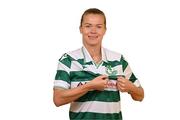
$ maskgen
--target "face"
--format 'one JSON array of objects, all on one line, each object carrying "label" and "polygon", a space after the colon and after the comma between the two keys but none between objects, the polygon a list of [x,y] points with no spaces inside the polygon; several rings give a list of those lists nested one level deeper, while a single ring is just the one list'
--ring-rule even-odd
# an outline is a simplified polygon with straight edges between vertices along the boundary
[{"label": "face", "polygon": [[82,26],[80,27],[80,31],[82,35],[83,39],[83,44],[86,46],[94,46],[101,45],[103,37],[106,31],[106,30],[104,22],[104,17],[102,15],[96,14],[88,14],[86,15],[85,15],[83,19]]}]

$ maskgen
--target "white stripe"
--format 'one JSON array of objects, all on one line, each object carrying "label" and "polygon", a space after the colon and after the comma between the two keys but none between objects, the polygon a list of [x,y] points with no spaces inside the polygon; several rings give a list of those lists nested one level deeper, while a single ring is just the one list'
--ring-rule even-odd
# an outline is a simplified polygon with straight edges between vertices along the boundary
[{"label": "white stripe", "polygon": [[84,70],[87,71],[91,71],[95,73],[97,73],[97,69],[96,69],[95,65],[85,65],[85,66]]},{"label": "white stripe", "polygon": [[70,73],[70,69],[62,63],[60,62],[59,61],[57,70],[61,70],[65,71],[69,74]]},{"label": "white stripe", "polygon": [[71,103],[70,111],[75,112],[88,112],[103,113],[119,113],[121,110],[120,100],[119,102],[105,102],[93,101],[89,101],[87,102],[75,102]]},{"label": "white stripe", "polygon": [[[91,71],[95,73],[98,73],[104,75],[108,75],[106,71],[106,67],[101,65],[98,67],[98,69],[94,66],[96,65],[86,65],[86,68],[83,70],[87,71]],[[116,66],[111,69],[116,70],[117,70],[117,75],[124,75],[124,73],[122,69],[122,65],[118,65]]]},{"label": "white stripe", "polygon": [[80,83],[84,85],[85,84],[90,81],[80,81],[78,82],[71,82],[71,88],[75,88],[78,87],[78,83],[79,85]]},{"label": "white stripe", "polygon": [[54,80],[54,87],[61,87],[67,89],[71,88],[70,87],[70,84],[62,80]]},{"label": "white stripe", "polygon": [[68,52],[67,54],[71,56],[73,58],[77,60],[79,59],[83,59],[84,58],[80,47],[79,49],[77,49],[73,51]]},{"label": "white stripe", "polygon": [[108,75],[106,72],[106,67],[101,65],[100,65],[97,70],[97,73],[104,75]]},{"label": "white stripe", "polygon": [[[108,88],[106,88],[103,90],[110,91],[118,91],[116,84],[118,82],[115,80],[108,80]],[[78,82],[71,82],[71,88],[74,88],[78,87],[78,84],[82,84],[83,85],[91,81],[80,81]]]},{"label": "white stripe", "polygon": [[139,80],[137,80],[133,83],[136,87],[140,87],[141,85]]},{"label": "white stripe", "polygon": [[131,77],[132,73],[132,71],[129,65],[128,65],[125,70],[124,72],[126,79],[129,79]]},{"label": "white stripe", "polygon": [[71,71],[82,71],[83,69],[82,65],[76,61],[72,61],[71,64]]},{"label": "white stripe", "polygon": [[118,91],[116,84],[117,84],[117,80],[108,80],[108,88],[105,88],[106,91]]},{"label": "white stripe", "polygon": [[114,67],[113,66],[113,70],[117,70],[117,75],[124,75],[123,68],[122,70],[122,65],[118,65]]}]

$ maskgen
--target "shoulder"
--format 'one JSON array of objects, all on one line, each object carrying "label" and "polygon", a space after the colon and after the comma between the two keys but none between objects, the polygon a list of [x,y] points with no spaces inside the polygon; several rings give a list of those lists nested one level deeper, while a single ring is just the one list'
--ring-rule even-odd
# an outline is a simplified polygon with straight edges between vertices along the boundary
[{"label": "shoulder", "polygon": [[120,53],[110,50],[106,48],[103,48],[105,53],[108,60],[113,61],[118,60],[119,61],[122,57],[123,59],[123,55]]},{"label": "shoulder", "polygon": [[67,56],[68,55],[74,59],[76,60],[81,59],[83,58],[82,49],[83,48],[80,48],[69,52],[67,52]]},{"label": "shoulder", "polygon": [[67,59],[72,60],[70,61],[75,60],[77,60],[83,58],[82,49],[80,48],[78,49],[64,53],[60,59],[58,60],[62,60],[66,58]]}]

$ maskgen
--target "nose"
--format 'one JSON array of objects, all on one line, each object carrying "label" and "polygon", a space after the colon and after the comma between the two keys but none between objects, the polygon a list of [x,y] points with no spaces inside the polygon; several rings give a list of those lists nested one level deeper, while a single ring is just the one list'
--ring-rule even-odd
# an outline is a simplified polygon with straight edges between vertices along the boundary
[{"label": "nose", "polygon": [[91,29],[91,33],[96,33],[97,31],[96,32],[96,27],[92,27]]}]

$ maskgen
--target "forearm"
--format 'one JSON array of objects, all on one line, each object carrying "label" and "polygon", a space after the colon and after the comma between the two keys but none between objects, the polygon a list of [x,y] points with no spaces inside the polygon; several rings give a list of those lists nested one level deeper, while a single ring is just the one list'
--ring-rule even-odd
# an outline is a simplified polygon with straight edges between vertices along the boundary
[{"label": "forearm", "polygon": [[142,101],[144,97],[144,91],[142,87],[138,87],[134,86],[130,91],[129,93],[134,100],[138,101]]},{"label": "forearm", "polygon": [[88,84],[87,84],[74,88],[66,90],[63,90],[59,91],[58,89],[54,89],[54,102],[56,106],[59,106],[72,102],[85,94],[91,89],[91,86]]},{"label": "forearm", "polygon": [[[56,100],[55,100],[56,101],[55,104],[56,106],[59,106],[70,103],[72,102],[79,98],[88,92],[79,93],[79,94],[76,94],[76,96],[71,96],[71,97],[70,96],[67,96],[66,97],[64,96],[63,98],[62,96],[56,97]],[[66,90],[65,90],[66,91]],[[65,93],[66,93],[66,92]]]}]

